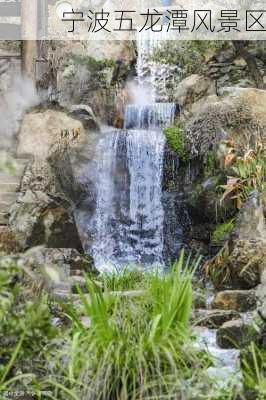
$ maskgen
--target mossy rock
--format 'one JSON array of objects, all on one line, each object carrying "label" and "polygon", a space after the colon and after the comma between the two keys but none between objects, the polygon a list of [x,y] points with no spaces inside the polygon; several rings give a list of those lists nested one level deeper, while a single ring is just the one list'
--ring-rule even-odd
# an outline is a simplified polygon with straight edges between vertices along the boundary
[{"label": "mossy rock", "polygon": [[164,133],[166,137],[166,140],[169,146],[179,157],[181,161],[186,162],[188,159],[188,154],[186,149],[186,145],[183,127],[181,123],[179,122],[172,126],[164,129]]}]

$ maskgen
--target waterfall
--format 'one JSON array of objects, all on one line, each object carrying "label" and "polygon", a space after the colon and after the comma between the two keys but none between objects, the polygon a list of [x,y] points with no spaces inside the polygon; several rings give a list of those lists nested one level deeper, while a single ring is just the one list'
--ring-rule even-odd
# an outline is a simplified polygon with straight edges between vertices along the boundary
[{"label": "waterfall", "polygon": [[[164,266],[164,237],[165,215],[162,197],[162,186],[164,159],[165,139],[162,129],[173,122],[175,114],[175,105],[171,103],[156,103],[153,95],[157,89],[150,87],[150,104],[131,104],[126,107],[124,130],[109,130],[102,134],[96,147],[93,172],[90,179],[94,184],[95,198],[94,205],[87,208],[93,209],[90,215],[84,218],[84,212],[80,218],[85,226],[85,249],[93,257],[96,268],[100,271],[107,271],[120,270],[124,267],[137,266],[144,268]],[[141,69],[141,63],[146,61],[142,52],[139,52],[138,68],[139,74]],[[149,76],[142,78],[138,74],[138,80],[142,79],[150,86]],[[153,42],[146,45],[155,48],[157,43]]]},{"label": "waterfall", "polygon": [[169,87],[174,88],[181,78],[181,68],[177,65],[171,65],[161,62],[163,61],[157,62],[152,60],[152,56],[155,51],[161,48],[166,43],[167,39],[169,44],[171,40],[176,40],[176,31],[166,31],[164,30],[161,32],[143,31],[138,34],[137,43],[138,58],[137,61],[137,81],[140,86],[149,87],[150,98],[152,103],[158,102],[167,102]]},{"label": "waterfall", "polygon": [[149,105],[137,105],[133,104],[126,107],[125,116],[125,129],[143,129],[158,128],[162,128],[171,124],[174,118],[175,114],[175,105],[172,103],[157,103]]},{"label": "waterfall", "polygon": [[101,271],[108,271],[134,265],[149,266],[153,265],[158,266],[163,264],[163,233],[164,213],[161,200],[162,191],[161,187],[163,159],[165,140],[164,136],[160,130],[131,130],[127,131],[117,131],[109,132],[100,139],[97,148],[96,192],[97,196],[95,212],[89,223],[89,228],[93,239],[90,253],[93,257],[96,267]]}]

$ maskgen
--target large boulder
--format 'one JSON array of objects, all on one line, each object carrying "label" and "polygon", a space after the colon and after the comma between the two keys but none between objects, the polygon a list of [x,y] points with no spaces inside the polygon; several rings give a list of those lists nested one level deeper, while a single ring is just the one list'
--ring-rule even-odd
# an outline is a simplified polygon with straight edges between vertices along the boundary
[{"label": "large boulder", "polygon": [[217,157],[222,158],[226,149],[223,148],[223,141],[229,138],[234,140],[240,147],[244,145],[248,135],[253,142],[261,136],[264,137],[266,130],[266,115],[265,111],[266,97],[266,91],[250,88],[228,88],[222,92],[221,96],[212,95],[204,98],[200,101],[193,104],[192,110],[192,117],[188,119],[185,128],[185,134],[189,145],[191,158],[199,156],[206,157],[211,149],[216,151]]},{"label": "large boulder", "polygon": [[26,155],[32,159],[23,178],[21,189],[24,193],[28,189],[34,191],[43,191],[51,193],[61,193],[69,200],[75,203],[79,202],[82,192],[82,187],[83,171],[92,155],[94,150],[94,144],[97,140],[98,136],[98,131],[88,129],[88,125],[93,124],[99,128],[98,123],[89,107],[80,105],[74,107],[69,111],[47,109],[34,111],[26,115],[23,121],[18,139],[18,147],[17,151],[19,156]]},{"label": "large boulder", "polygon": [[257,339],[258,335],[255,329],[252,324],[253,323],[248,323],[241,319],[236,320],[238,319],[226,322],[218,329],[217,334],[217,343],[222,349],[243,348],[248,345],[253,341]]},{"label": "large boulder", "polygon": [[254,288],[260,283],[262,273],[266,268],[266,228],[262,202],[260,194],[256,190],[250,194],[247,201],[242,208],[239,214],[234,228],[228,241],[218,255],[206,265],[213,278],[214,283],[216,287],[223,286],[244,289]]},{"label": "large boulder", "polygon": [[24,281],[28,290],[28,295],[35,296],[44,290],[54,297],[59,298],[68,298],[71,294],[73,284],[71,276],[78,271],[83,274],[95,272],[93,266],[89,257],[83,255],[74,249],[57,248],[49,249],[42,246],[37,246],[20,255],[17,261],[17,265],[21,268],[24,273]]},{"label": "large boulder", "polygon": [[215,86],[215,82],[207,77],[195,74],[193,74],[182,80],[177,86],[174,97],[176,103],[181,107],[182,111],[190,109],[193,103],[200,100],[202,98],[216,93]]},{"label": "large boulder", "polygon": [[70,107],[70,112],[72,117],[76,118],[82,122],[85,129],[94,129],[92,130],[100,131],[100,126],[90,106],[82,104],[78,104],[80,105],[74,105]]},{"label": "large boulder", "polygon": [[27,155],[39,160],[47,160],[59,145],[63,143],[67,144],[69,148],[79,149],[87,143],[87,135],[82,123],[78,119],[71,117],[65,112],[62,110],[43,109],[45,110],[37,110],[26,114],[22,122],[18,139],[17,156],[23,156]]},{"label": "large boulder", "polygon": [[256,291],[253,289],[249,290],[228,290],[222,291],[217,293],[211,305],[213,309],[228,310],[234,310],[240,312],[245,312],[252,311],[256,309],[257,301]]},{"label": "large boulder", "polygon": [[39,245],[44,245],[53,248],[74,248],[81,251],[82,247],[73,215],[73,211],[70,204],[62,197],[53,195],[40,191],[31,192],[29,189],[25,194],[21,195],[18,200],[11,209],[10,214],[10,225],[15,233],[18,242],[23,249]]},{"label": "large boulder", "polygon": [[77,271],[81,271],[84,273],[86,273],[94,271],[93,265],[91,261],[90,257],[82,255],[78,250],[71,248],[47,248],[43,246],[37,246],[28,250],[24,253],[20,255],[19,259],[19,263],[26,266],[32,270],[33,272],[41,267],[45,265],[56,265],[62,270],[69,276]]}]

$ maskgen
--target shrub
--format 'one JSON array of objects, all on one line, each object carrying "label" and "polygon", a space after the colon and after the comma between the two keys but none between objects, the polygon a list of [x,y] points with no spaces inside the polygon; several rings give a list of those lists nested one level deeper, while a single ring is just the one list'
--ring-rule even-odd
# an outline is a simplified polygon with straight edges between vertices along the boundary
[{"label": "shrub", "polygon": [[19,384],[20,391],[23,388],[29,388],[38,375],[38,371],[44,367],[44,358],[42,351],[46,344],[56,336],[57,332],[56,328],[52,325],[51,316],[46,297],[41,298],[33,302],[24,298],[24,289],[21,285],[22,275],[16,264],[12,258],[4,257],[0,259],[0,361],[0,392],[10,389],[16,390]]},{"label": "shrub", "polygon": [[206,65],[205,60],[205,55],[210,51],[218,51],[229,44],[223,41],[188,41],[186,42],[171,40],[167,41],[164,41],[162,46],[156,49],[155,50],[151,57],[151,61],[157,62],[161,64],[178,65],[181,69],[181,73],[183,77],[196,73],[197,74],[204,72],[204,69]]}]

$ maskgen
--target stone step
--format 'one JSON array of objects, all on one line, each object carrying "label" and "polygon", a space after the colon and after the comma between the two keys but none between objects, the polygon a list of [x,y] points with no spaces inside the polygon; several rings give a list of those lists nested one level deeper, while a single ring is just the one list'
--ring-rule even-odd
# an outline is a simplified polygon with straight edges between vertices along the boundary
[{"label": "stone step", "polygon": [[202,309],[198,309],[194,311],[194,315],[195,323],[196,325],[203,326],[207,327],[211,329],[215,329],[221,326],[226,322],[237,319],[240,319],[241,317],[240,313],[236,311],[232,310],[226,310],[214,309],[210,310]]},{"label": "stone step", "polygon": [[16,193],[19,189],[20,184],[18,182],[14,182],[6,183],[8,182],[2,183],[0,179],[0,194],[3,193],[8,193],[6,192],[12,193]]},{"label": "stone step", "polygon": [[15,184],[19,184],[20,182],[21,176],[19,175],[12,175],[5,173],[0,173],[0,183],[3,184],[11,184],[9,183]]},{"label": "stone step", "polygon": [[6,213],[8,214],[10,210],[12,203],[6,203],[0,202],[0,213]]},{"label": "stone step", "polygon": [[241,319],[237,319],[230,321],[226,322],[217,330],[216,337],[217,343],[220,348],[225,349],[231,349],[235,348],[237,349],[242,348],[248,345],[253,341],[257,341],[255,340],[258,339],[258,333],[255,329],[253,324],[249,324]]},{"label": "stone step", "polygon": [[15,192],[0,192],[0,204],[9,204],[9,205],[13,204],[16,200],[17,196],[17,193]]},{"label": "stone step", "polygon": [[0,225],[7,225],[9,220],[9,214],[6,212],[4,212],[0,211]]},{"label": "stone step", "polygon": [[235,290],[225,290],[217,293],[214,298],[211,305],[211,309],[230,310],[234,310],[239,312],[243,312],[252,311],[256,309],[257,301],[256,290],[252,289],[248,290],[243,290],[237,289]]}]

